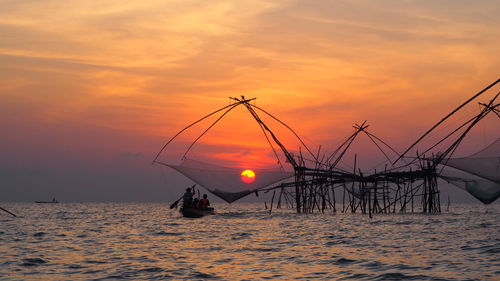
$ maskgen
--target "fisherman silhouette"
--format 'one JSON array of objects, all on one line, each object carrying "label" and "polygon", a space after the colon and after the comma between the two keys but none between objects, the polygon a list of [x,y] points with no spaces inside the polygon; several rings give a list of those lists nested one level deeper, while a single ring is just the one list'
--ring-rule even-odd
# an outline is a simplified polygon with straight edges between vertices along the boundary
[{"label": "fisherman silhouette", "polygon": [[188,208],[192,207],[194,191],[192,193],[191,188],[187,188],[186,191],[183,196],[183,206],[184,208]]},{"label": "fisherman silhouette", "polygon": [[206,198],[208,197],[207,194],[203,194],[203,198],[199,200],[198,207],[200,209],[208,209],[208,206],[210,206],[210,203],[208,199]]}]

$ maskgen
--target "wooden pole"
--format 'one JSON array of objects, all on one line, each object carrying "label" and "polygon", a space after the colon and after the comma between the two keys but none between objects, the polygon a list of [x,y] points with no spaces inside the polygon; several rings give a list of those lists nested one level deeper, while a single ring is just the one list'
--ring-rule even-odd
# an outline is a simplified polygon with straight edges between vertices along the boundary
[{"label": "wooden pole", "polygon": [[274,189],[272,197],[271,202],[269,213],[270,214],[271,214],[273,206],[274,199],[275,195],[275,191]]},{"label": "wooden pole", "polygon": [[8,210],[1,207],[0,208],[0,209],[11,215],[15,217],[18,217],[16,215]]}]

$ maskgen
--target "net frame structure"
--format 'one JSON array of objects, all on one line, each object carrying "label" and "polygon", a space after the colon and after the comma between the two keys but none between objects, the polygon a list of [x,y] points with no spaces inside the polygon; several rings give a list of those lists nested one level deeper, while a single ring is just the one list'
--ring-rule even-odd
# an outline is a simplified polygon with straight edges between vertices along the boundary
[{"label": "net frame structure", "polygon": [[[278,153],[284,156],[293,170],[292,180],[269,186],[257,188],[251,191],[273,192],[270,211],[272,211],[275,199],[277,209],[284,206],[295,209],[297,213],[325,212],[327,210],[337,211],[336,192],[342,192],[342,212],[360,213],[367,214],[404,212],[441,213],[440,194],[438,180],[451,181],[458,179],[444,175],[442,168],[457,161],[452,157],[464,139],[481,120],[490,115],[500,118],[498,98],[500,92],[495,94],[487,103],[478,102],[482,109],[478,114],[457,126],[444,128],[449,132],[445,137],[433,142],[422,151],[408,157],[411,150],[425,139],[434,129],[444,126],[445,121],[475,100],[495,87],[500,81],[497,79],[449,113],[420,137],[402,153],[398,153],[386,142],[369,131],[366,122],[354,125],[354,132],[343,141],[333,153],[323,153],[320,147],[316,153],[312,152],[292,128],[265,110],[251,103],[255,98],[247,99],[243,96],[239,98],[231,98],[234,102],[207,115],[186,127],[169,140],[158,153],[152,163],[172,166],[157,159],[176,137],[194,125],[217,113],[221,113],[220,117],[205,130],[189,147],[183,157],[187,154],[194,144],[224,116],[235,107],[244,105],[258,124],[274,154],[279,161]],[[355,141],[361,135],[365,135],[386,158],[388,163],[382,170],[363,173],[357,166],[355,156],[353,169],[349,171],[338,166]],[[303,146],[297,155],[292,154],[276,136],[273,131],[262,119],[259,114],[264,114],[273,119],[293,133]],[[477,196],[479,191],[474,188],[470,180],[462,179],[463,188],[484,203],[488,204],[496,200],[500,194],[496,192],[496,188],[485,197]],[[451,142],[442,153],[433,154],[431,150],[446,141]],[[390,153],[397,154],[397,159],[393,162],[388,155]],[[246,192],[244,196],[252,192]]]},{"label": "net frame structure", "polygon": [[[289,163],[293,166],[297,165],[293,154],[288,151],[275,134],[262,119],[259,114],[264,114],[276,121],[290,131],[309,152],[307,146],[294,130],[273,115],[261,108],[251,103],[255,98],[248,99],[243,96],[240,98],[231,97],[232,103],[214,111],[207,115],[190,124],[175,135],[167,142],[157,154],[152,163],[157,164],[172,168],[202,186],[207,190],[225,201],[231,203],[247,195],[258,191],[275,183],[294,176],[293,172],[284,171],[283,164],[279,156],[280,153],[285,159],[285,163]],[[264,169],[253,169],[258,172],[254,183],[244,183],[239,180],[241,170],[233,167],[226,167],[189,159],[188,160],[187,155],[198,141],[223,118],[234,109],[239,106],[244,106],[248,111],[257,123],[276,159],[280,167],[280,170]],[[182,162],[181,166],[159,160],[160,156],[173,141],[180,135],[195,125],[219,113],[219,115],[188,147],[181,158]],[[226,187],[232,185],[231,189]]]}]

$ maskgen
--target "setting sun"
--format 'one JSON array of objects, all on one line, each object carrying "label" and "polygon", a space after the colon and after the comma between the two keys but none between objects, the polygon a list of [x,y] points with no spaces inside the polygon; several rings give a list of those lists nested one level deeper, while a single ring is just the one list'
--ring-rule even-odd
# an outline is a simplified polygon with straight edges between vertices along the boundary
[{"label": "setting sun", "polygon": [[250,183],[254,182],[255,178],[255,172],[251,170],[247,169],[243,171],[242,170],[241,176],[241,180],[246,183]]}]

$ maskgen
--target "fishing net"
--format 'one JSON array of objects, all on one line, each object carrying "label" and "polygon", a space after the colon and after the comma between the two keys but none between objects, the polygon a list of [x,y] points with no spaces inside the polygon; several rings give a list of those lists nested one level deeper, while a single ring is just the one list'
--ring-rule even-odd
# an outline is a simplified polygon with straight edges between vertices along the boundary
[{"label": "fishing net", "polygon": [[446,181],[466,191],[479,200],[485,204],[489,204],[495,201],[500,195],[500,184],[485,179],[477,178],[471,178],[470,176],[463,174],[459,174],[447,172],[444,172],[439,176]]},{"label": "fishing net", "polygon": [[249,170],[245,169],[228,167],[211,164],[187,158],[179,165],[163,164],[174,169],[203,187],[213,194],[229,203],[233,202],[251,193],[287,178],[292,177],[295,173],[277,169],[267,169],[257,168]]},{"label": "fishing net", "polygon": [[479,152],[467,157],[459,158],[451,158],[443,164],[481,177],[500,184],[500,138],[495,141],[487,147]]},{"label": "fishing net", "polygon": [[500,138],[484,149],[470,156],[461,158],[451,158],[441,164],[443,164],[468,173],[478,177],[473,179],[470,175],[464,174],[457,176],[451,175],[445,172],[441,173],[441,177],[447,181],[467,191],[482,202],[488,204],[496,200],[500,195]]}]

